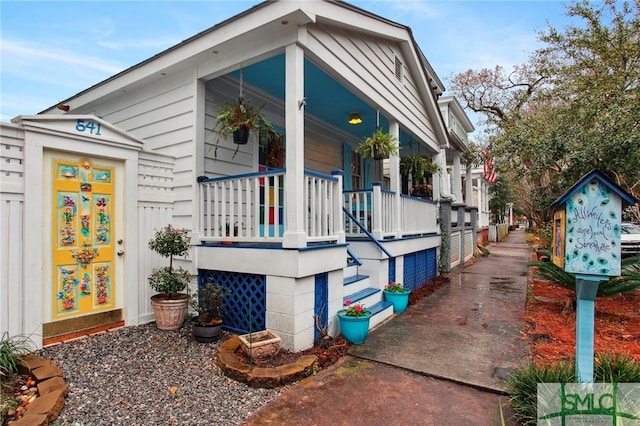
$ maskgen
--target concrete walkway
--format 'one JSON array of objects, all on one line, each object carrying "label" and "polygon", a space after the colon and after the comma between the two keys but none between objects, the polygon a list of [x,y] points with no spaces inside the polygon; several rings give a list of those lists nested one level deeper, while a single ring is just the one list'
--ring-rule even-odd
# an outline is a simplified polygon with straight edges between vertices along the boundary
[{"label": "concrete walkway", "polygon": [[245,424],[344,425],[362,423],[377,425],[413,424],[426,425],[500,425],[500,406],[505,404],[503,376],[509,369],[528,362],[528,346],[522,335],[524,328],[522,320],[526,298],[528,252],[524,231],[514,231],[504,242],[489,245],[491,256],[478,258],[471,264],[457,269],[447,275],[451,282],[417,304],[373,330],[364,345],[354,346],[341,362],[287,389],[280,397],[251,417]]},{"label": "concrete walkway", "polygon": [[412,371],[496,392],[504,392],[502,380],[505,370],[521,363],[527,355],[528,347],[521,335],[524,328],[521,318],[524,313],[526,297],[528,251],[524,231],[514,231],[506,241],[490,246],[490,256],[477,259],[474,263],[448,274],[451,284],[440,289],[423,301],[372,332],[364,345],[354,346],[349,353],[355,356],[408,369]]}]

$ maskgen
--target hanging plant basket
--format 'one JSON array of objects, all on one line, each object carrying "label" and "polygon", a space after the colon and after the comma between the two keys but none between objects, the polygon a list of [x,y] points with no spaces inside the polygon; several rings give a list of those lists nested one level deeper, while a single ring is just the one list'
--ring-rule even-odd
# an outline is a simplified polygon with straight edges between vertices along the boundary
[{"label": "hanging plant basket", "polygon": [[247,144],[249,136],[249,130],[247,126],[246,125],[242,125],[237,128],[237,129],[233,131],[233,141],[235,144],[242,145]]},{"label": "hanging plant basket", "polygon": [[389,158],[390,154],[398,154],[397,138],[389,133],[385,132],[378,128],[372,135],[366,138],[357,146],[356,151],[366,158],[371,158],[378,160]]},{"label": "hanging plant basket", "polygon": [[373,159],[376,160],[382,160],[387,159],[389,158],[389,154],[385,152],[379,152],[379,150],[374,148]]},{"label": "hanging plant basket", "polygon": [[233,101],[227,101],[222,104],[216,117],[216,126],[214,130],[220,138],[225,139],[233,135],[233,142],[237,144],[246,144],[250,133],[258,133],[262,131],[272,131],[274,130],[272,125],[262,112],[262,106],[258,106],[241,96]]}]

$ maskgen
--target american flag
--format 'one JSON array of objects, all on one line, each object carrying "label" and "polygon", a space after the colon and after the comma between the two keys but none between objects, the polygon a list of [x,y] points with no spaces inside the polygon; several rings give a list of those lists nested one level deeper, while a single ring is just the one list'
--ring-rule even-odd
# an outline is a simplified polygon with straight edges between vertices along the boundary
[{"label": "american flag", "polygon": [[495,185],[497,176],[496,177],[495,161],[494,157],[491,155],[492,145],[490,144],[486,146],[482,152],[482,157],[484,160],[483,171],[483,175],[484,179],[491,183]]}]

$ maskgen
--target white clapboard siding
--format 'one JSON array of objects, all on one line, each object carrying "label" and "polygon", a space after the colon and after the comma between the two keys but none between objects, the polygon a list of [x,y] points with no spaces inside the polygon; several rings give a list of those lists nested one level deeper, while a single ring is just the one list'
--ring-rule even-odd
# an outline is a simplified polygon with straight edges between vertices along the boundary
[{"label": "white clapboard siding", "polygon": [[24,329],[24,313],[29,311],[23,285],[23,235],[24,231],[23,218],[24,184],[24,134],[23,130],[13,125],[0,123],[0,274],[0,333],[8,332],[9,336],[14,336],[20,334],[29,334],[33,331]]},{"label": "white clapboard siding", "polygon": [[176,226],[193,229],[193,212],[196,211],[194,183],[196,179],[196,145],[194,141],[195,133],[194,129],[196,112],[195,88],[196,84],[192,74],[189,70],[169,75],[163,79],[130,91],[118,97],[95,104],[88,105],[89,111],[139,138],[144,141],[144,149],[173,157],[172,164],[172,211],[174,216],[172,222]]},{"label": "white clapboard siding", "polygon": [[138,239],[140,243],[138,289],[139,287],[138,309],[139,315],[138,322],[143,323],[152,321],[154,317],[150,302],[150,298],[154,293],[148,283],[147,279],[155,267],[166,266],[166,259],[154,254],[148,247],[148,243],[153,237],[155,230],[171,224],[179,227],[173,220],[174,201],[173,184],[173,172],[174,162],[173,158],[155,153],[141,152],[139,156],[138,169],[138,188],[139,192],[138,211]]}]

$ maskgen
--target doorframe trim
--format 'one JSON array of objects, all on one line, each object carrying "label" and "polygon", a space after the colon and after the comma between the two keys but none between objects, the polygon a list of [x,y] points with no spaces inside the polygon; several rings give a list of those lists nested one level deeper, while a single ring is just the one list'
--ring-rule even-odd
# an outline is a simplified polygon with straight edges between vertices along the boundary
[{"label": "doorframe trim", "polygon": [[[90,115],[84,116],[21,116],[14,121],[24,127],[24,153],[25,163],[24,182],[26,190],[24,196],[24,225],[25,235],[23,248],[24,310],[24,329],[37,347],[42,347],[43,341],[42,331],[44,319],[44,304],[43,289],[51,286],[50,271],[45,271],[44,258],[44,243],[46,234],[51,235],[51,229],[46,229],[43,215],[44,207],[44,150],[51,150],[95,157],[101,157],[123,162],[123,197],[122,201],[123,215],[122,233],[131,237],[126,243],[126,256],[123,262],[123,299],[122,306],[125,324],[137,325],[139,308],[137,283],[139,244],[137,240],[138,165],[138,153],[142,148],[143,142],[96,117]],[[102,124],[103,136],[80,134],[74,134],[73,130],[79,117],[85,120],[93,120]]]}]

